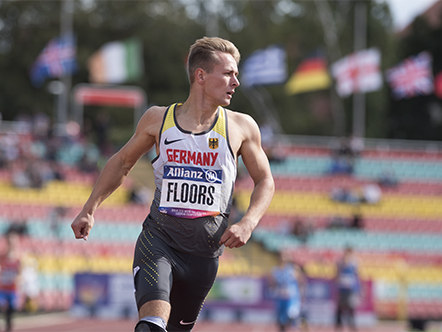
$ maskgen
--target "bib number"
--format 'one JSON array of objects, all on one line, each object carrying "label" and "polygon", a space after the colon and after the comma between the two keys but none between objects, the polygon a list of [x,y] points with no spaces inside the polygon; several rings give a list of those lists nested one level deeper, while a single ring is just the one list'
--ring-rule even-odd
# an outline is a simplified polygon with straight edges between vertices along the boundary
[{"label": "bib number", "polygon": [[178,217],[192,219],[201,217],[218,215],[220,212],[221,188],[222,182],[222,170],[207,169],[196,167],[171,166],[165,165],[162,185],[161,198],[159,212]]}]

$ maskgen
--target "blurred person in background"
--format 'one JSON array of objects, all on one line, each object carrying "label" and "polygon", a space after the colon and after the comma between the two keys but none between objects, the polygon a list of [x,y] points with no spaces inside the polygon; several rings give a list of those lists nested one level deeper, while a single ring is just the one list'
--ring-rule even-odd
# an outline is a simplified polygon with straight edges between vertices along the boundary
[{"label": "blurred person in background", "polygon": [[38,309],[38,296],[40,292],[40,288],[38,272],[38,260],[31,255],[25,255],[22,259],[21,264],[20,285],[20,289],[24,297],[23,310],[28,313],[35,313]]},{"label": "blurred person in background", "polygon": [[336,274],[335,281],[338,293],[337,299],[335,329],[337,331],[342,331],[344,318],[346,318],[351,331],[357,331],[355,319],[355,311],[361,300],[361,284],[358,271],[358,264],[354,255],[354,251],[352,247],[349,246],[344,249],[343,257],[338,261],[336,268]]},{"label": "blurred person in background", "polygon": [[[156,189],[150,212],[143,224],[143,229],[136,243],[133,267],[136,300],[140,319],[135,328],[135,332],[156,331],[192,331],[205,298],[212,286],[217,273],[219,257],[225,248],[239,248],[246,244],[252,232],[268,208],[274,193],[274,183],[268,160],[262,148],[259,128],[256,122],[248,115],[226,109],[239,83],[238,77],[239,51],[230,41],[215,37],[209,38],[205,37],[196,41],[190,48],[188,59],[188,73],[190,84],[190,92],[186,101],[165,107],[153,106],[146,111],[139,122],[135,133],[125,146],[109,159],[82,210],[72,223],[72,228],[77,239],[87,239],[94,224],[94,213],[102,202],[120,186],[137,161],[155,145],[157,154],[152,162]],[[229,222],[238,160],[240,156],[254,183],[249,206],[240,220],[229,226]]]},{"label": "blurred person in background", "polygon": [[311,224],[307,221],[306,221],[300,218],[302,217],[297,217],[295,220],[292,231],[292,235],[294,235],[298,240],[304,244],[306,244],[310,236],[313,235],[313,228]]},{"label": "blurred person in background", "polygon": [[5,331],[12,331],[12,322],[13,314],[17,309],[17,301],[21,266],[21,262],[17,248],[19,239],[19,235],[15,232],[7,232],[5,236],[6,238],[6,246],[5,250],[0,257],[0,304],[5,316]]},{"label": "blurred person in background", "polygon": [[307,279],[304,271],[301,266],[297,265],[282,253],[279,253],[279,265],[274,268],[271,273],[269,284],[271,294],[275,301],[276,317],[276,321],[280,332],[286,332],[292,327],[299,327],[303,331],[308,331],[308,326],[305,314],[302,310],[302,301],[304,297],[307,283]]}]

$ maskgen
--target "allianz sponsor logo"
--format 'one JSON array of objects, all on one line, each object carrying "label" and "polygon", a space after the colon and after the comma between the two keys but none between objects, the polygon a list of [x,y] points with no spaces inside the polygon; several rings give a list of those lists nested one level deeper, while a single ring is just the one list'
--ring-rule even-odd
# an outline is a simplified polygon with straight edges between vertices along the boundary
[{"label": "allianz sponsor logo", "polygon": [[215,170],[206,170],[199,168],[180,167],[166,166],[166,170],[165,175],[168,178],[190,179],[206,181],[212,183],[220,182],[221,180]]}]

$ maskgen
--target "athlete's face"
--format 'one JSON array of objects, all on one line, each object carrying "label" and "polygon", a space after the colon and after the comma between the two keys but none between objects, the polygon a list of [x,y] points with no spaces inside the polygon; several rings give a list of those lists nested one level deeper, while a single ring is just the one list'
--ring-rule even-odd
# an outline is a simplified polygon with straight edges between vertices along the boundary
[{"label": "athlete's face", "polygon": [[238,78],[238,68],[235,60],[230,54],[222,52],[217,52],[219,61],[218,62],[210,73],[206,73],[206,92],[209,98],[213,98],[216,105],[225,106],[229,105],[236,88],[240,85]]}]

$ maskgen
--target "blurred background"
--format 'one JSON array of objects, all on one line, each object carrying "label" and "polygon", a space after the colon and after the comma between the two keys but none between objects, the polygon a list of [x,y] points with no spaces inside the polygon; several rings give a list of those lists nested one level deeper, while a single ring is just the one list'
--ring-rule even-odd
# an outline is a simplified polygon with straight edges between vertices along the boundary
[{"label": "blurred background", "polygon": [[[142,158],[123,185],[98,209],[94,228],[88,242],[75,240],[69,225],[86,200],[104,163],[130,138],[141,115],[151,105],[166,105],[186,99],[189,88],[185,65],[189,46],[201,36],[217,36],[231,40],[241,50],[240,82],[229,108],[252,115],[260,125],[263,146],[270,160],[277,191],[269,209],[245,248],[224,251],[219,276],[201,313],[201,321],[275,325],[274,304],[267,282],[281,252],[303,268],[310,282],[304,300],[311,330],[333,327],[336,295],[336,264],[346,246],[354,247],[365,293],[357,311],[357,324],[373,331],[384,321],[400,322],[411,329],[424,330],[442,318],[442,0],[417,1],[285,0],[240,1],[218,0],[107,1],[89,0],[37,1],[0,0],[0,234],[20,234],[15,247],[21,262],[21,277],[17,284],[18,308],[16,320],[51,313],[68,313],[70,317],[117,318],[135,322],[137,316],[132,291],[131,267],[134,244],[149,208],[154,188],[150,161],[154,156],[152,151]],[[253,184],[240,161],[232,222],[238,221],[248,203]],[[7,251],[7,237],[0,238],[0,250]]]}]

